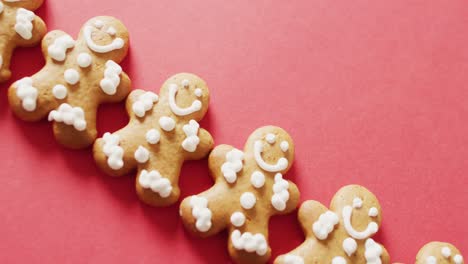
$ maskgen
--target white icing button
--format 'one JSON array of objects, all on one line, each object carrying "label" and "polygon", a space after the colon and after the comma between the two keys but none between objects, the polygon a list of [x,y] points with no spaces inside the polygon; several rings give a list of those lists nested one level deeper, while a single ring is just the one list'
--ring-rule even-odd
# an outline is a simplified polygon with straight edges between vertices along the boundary
[{"label": "white icing button", "polygon": [[363,203],[362,199],[357,197],[355,199],[354,197],[353,204],[353,208],[361,208]]},{"label": "white icing button", "polygon": [[78,55],[77,60],[78,65],[82,68],[86,68],[90,66],[92,62],[92,58],[90,54],[83,52]]},{"label": "white icing button", "polygon": [[158,143],[160,139],[160,135],[159,131],[155,129],[150,129],[146,134],[146,139],[149,144],[156,144]]},{"label": "white icing button", "polygon": [[67,95],[67,88],[63,85],[59,84],[54,86],[52,92],[53,94],[56,99],[64,99]]},{"label": "white icing button", "polygon": [[240,200],[241,206],[245,209],[250,209],[254,207],[256,203],[256,198],[253,193],[249,192],[245,192],[241,195]]},{"label": "white icing button", "polygon": [[269,132],[266,136],[266,138],[265,138],[268,143],[270,144],[274,144],[276,139],[276,136],[274,134],[270,133]]},{"label": "white icing button", "polygon": [[350,256],[354,254],[356,252],[357,248],[357,242],[352,238],[349,237],[344,240],[342,245],[344,250],[348,256]]},{"label": "white icing button", "polygon": [[64,73],[64,78],[67,83],[71,85],[74,85],[79,82],[80,78],[80,76],[78,72],[74,69],[67,69]]},{"label": "white icing button", "polygon": [[347,263],[345,259],[343,257],[339,256],[335,257],[332,260],[332,264],[345,264]]},{"label": "white icing button", "polygon": [[463,257],[460,255],[458,254],[454,256],[453,261],[454,259],[455,264],[462,264],[463,262]]},{"label": "white icing button", "polygon": [[451,251],[449,247],[444,247],[441,249],[441,253],[445,258],[449,258],[451,255]]},{"label": "white icing button", "polygon": [[232,214],[230,220],[233,225],[237,227],[244,225],[245,221],[245,215],[241,212],[236,212]]},{"label": "white icing button", "polygon": [[163,130],[168,132],[173,130],[175,127],[175,120],[170,117],[164,116],[159,119],[159,124],[160,126]]},{"label": "white icing button", "polygon": [[149,159],[149,151],[145,148],[141,146],[139,146],[137,150],[135,152],[134,156],[135,160],[136,160],[140,163],[144,163],[148,161]]},{"label": "white icing button", "polygon": [[187,86],[188,88],[190,83],[189,80],[185,79],[184,79],[182,82],[183,87],[187,88]]},{"label": "white icing button", "polygon": [[426,259],[426,264],[437,264],[437,259],[433,256],[428,256]]},{"label": "white icing button", "polygon": [[282,141],[280,145],[281,150],[284,152],[288,151],[289,147],[289,143],[286,141]]},{"label": "white icing button", "polygon": [[251,184],[256,188],[260,188],[264,186],[265,181],[265,177],[263,173],[259,171],[256,171],[252,173],[251,178]]},{"label": "white icing button", "polygon": [[199,88],[197,88],[197,90],[196,88],[194,92],[197,97],[201,97],[202,95],[202,90]]}]

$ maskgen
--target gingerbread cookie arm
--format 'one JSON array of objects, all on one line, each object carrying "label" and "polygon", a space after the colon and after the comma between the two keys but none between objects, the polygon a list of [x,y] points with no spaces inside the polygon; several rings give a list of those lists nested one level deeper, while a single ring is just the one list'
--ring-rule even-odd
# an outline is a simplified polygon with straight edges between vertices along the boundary
[{"label": "gingerbread cookie arm", "polygon": [[72,125],[68,125],[62,122],[53,122],[53,129],[54,135],[58,142],[62,145],[72,149],[81,149],[93,144],[93,143],[97,136],[96,121],[96,107],[88,106],[83,108],[79,108],[68,106],[61,105],[58,109],[53,111],[49,113],[49,121],[53,121],[53,117],[63,111],[64,107],[68,107],[75,112],[79,112],[81,117],[79,117],[74,120]]},{"label": "gingerbread cookie arm", "polygon": [[210,171],[210,174],[215,182],[222,181],[226,181],[222,171],[222,167],[223,165],[226,161],[226,154],[236,149],[232,146],[223,144],[224,145],[219,145],[214,148],[210,154],[208,159],[208,163]]},{"label": "gingerbread cookie arm", "polygon": [[116,93],[112,95],[109,95],[105,93],[101,93],[102,102],[105,103],[110,103],[119,102],[123,100],[130,93],[131,89],[131,81],[127,74],[123,72],[120,75],[120,82],[116,89]]},{"label": "gingerbread cookie arm", "polygon": [[202,128],[200,128],[198,132],[199,143],[196,148],[197,149],[193,152],[186,152],[186,158],[189,160],[199,160],[207,156],[209,152],[213,149],[214,141],[210,133],[206,130]]},{"label": "gingerbread cookie arm", "polygon": [[34,46],[39,43],[47,31],[47,28],[45,23],[40,17],[36,16],[35,16],[32,22],[33,26],[31,32],[31,37],[27,39],[24,38],[17,34],[15,37],[17,46],[24,47],[29,47]]},{"label": "gingerbread cookie arm", "polygon": [[7,80],[11,77],[10,63],[12,55],[14,48],[14,46],[8,44],[9,37],[5,35],[0,35],[0,82],[3,82]]}]

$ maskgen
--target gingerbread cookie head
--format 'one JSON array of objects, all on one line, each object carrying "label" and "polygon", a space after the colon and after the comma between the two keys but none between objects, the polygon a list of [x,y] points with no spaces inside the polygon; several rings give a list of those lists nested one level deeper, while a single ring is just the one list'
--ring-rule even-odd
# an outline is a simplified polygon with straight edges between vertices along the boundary
[{"label": "gingerbread cookie head", "polygon": [[416,264],[461,264],[465,263],[463,257],[458,249],[453,245],[449,243],[441,242],[430,242],[420,249],[416,257]]},{"label": "gingerbread cookie head", "polygon": [[121,22],[112,17],[101,16],[89,20],[84,26],[78,39],[74,39],[63,31],[51,31],[43,38],[42,49],[47,64],[37,73],[16,82],[9,88],[9,102],[14,113],[20,118],[27,121],[37,121],[48,117],[49,121],[53,122],[55,138],[63,145],[70,148],[85,148],[92,144],[97,136],[96,125],[96,112],[100,104],[108,102],[118,102],[124,100],[130,90],[130,81],[119,64],[128,52],[129,39],[127,30]]},{"label": "gingerbread cookie head", "polygon": [[246,143],[243,151],[228,145],[217,146],[210,155],[209,160],[210,171],[215,181],[214,186],[205,192],[187,198],[181,203],[180,214],[186,228],[192,233],[202,237],[206,237],[217,233],[225,229],[229,230],[228,251],[235,263],[266,263],[270,257],[271,251],[268,241],[268,223],[271,216],[290,213],[298,206],[299,192],[295,184],[284,179],[294,160],[294,145],[292,139],[286,131],[278,127],[267,126],[258,129],[251,134]]},{"label": "gingerbread cookie head", "polygon": [[33,11],[40,7],[44,0],[0,0],[0,82],[6,81],[11,77],[10,64],[11,57],[14,50],[17,46],[28,47],[38,44],[46,32],[46,26],[42,19],[35,15]]},{"label": "gingerbread cookie head", "polygon": [[162,86],[160,96],[152,92],[140,90],[133,91],[128,97],[126,107],[130,120],[127,126],[113,133],[105,133],[103,138],[97,140],[94,146],[94,155],[97,165],[108,174],[114,176],[119,176],[127,174],[133,170],[137,169],[136,187],[137,193],[141,200],[150,205],[157,206],[167,206],[176,202],[180,194],[178,183],[180,171],[184,161],[204,158],[213,147],[213,140],[209,132],[201,128],[199,122],[208,111],[209,99],[209,91],[205,82],[196,75],[185,73],[180,73],[169,78]]},{"label": "gingerbread cookie head", "polygon": [[352,185],[341,188],[335,195],[331,203],[330,209],[315,201],[310,201],[304,202],[299,211],[298,218],[306,236],[305,242],[293,251],[285,255],[279,256],[274,263],[281,264],[322,263],[342,264],[349,263],[389,263],[389,255],[383,246],[375,242],[372,237],[379,229],[382,218],[382,214],[380,205],[376,197],[368,190],[361,186],[355,185]]}]

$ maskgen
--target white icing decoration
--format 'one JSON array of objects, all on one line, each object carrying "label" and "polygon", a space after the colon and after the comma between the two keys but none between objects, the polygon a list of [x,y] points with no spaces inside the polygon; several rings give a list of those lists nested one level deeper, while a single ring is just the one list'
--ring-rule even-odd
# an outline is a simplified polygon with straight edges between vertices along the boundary
[{"label": "white icing decoration", "polygon": [[264,186],[265,181],[265,177],[263,173],[259,171],[254,171],[251,176],[251,177],[250,181],[252,185],[256,188],[260,188]]},{"label": "white icing decoration", "polygon": [[268,133],[265,138],[266,141],[270,144],[274,144],[276,140],[276,136],[274,134],[270,133]]},{"label": "white icing decoration", "polygon": [[363,202],[361,198],[357,197],[353,199],[353,208],[356,208],[357,209],[362,207]]},{"label": "white icing decoration", "polygon": [[114,170],[118,170],[122,168],[124,164],[123,159],[124,152],[122,147],[119,146],[120,139],[118,135],[116,134],[111,134],[107,132],[103,136],[103,140],[104,142],[103,147],[103,151],[107,158],[107,163],[110,168]]},{"label": "white icing decoration", "polygon": [[278,160],[276,164],[269,164],[264,161],[261,155],[263,151],[263,146],[262,141],[258,140],[254,142],[254,156],[257,163],[263,170],[270,172],[276,172],[281,171],[287,168],[288,164],[288,160],[286,158],[282,157]]},{"label": "white icing decoration", "polygon": [[3,12],[4,8],[4,6],[2,2],[0,0],[0,14]]},{"label": "white icing decoration", "polygon": [[159,119],[159,124],[160,126],[163,130],[168,132],[173,130],[175,127],[175,120],[170,117],[164,116]]},{"label": "white icing decoration", "polygon": [[145,116],[146,112],[152,109],[154,104],[154,103],[158,102],[158,95],[152,92],[146,92],[138,96],[137,100],[133,103],[132,108],[133,111],[135,115],[141,118]]},{"label": "white icing decoration", "polygon": [[[3,63],[3,58],[0,54],[0,69],[2,69]],[[1,15],[1,11],[0,13]],[[1,2],[0,1],[0,3],[1,3]]]},{"label": "white icing decoration", "polygon": [[135,160],[140,163],[144,163],[148,161],[149,159],[149,154],[150,154],[148,150],[142,146],[140,145],[135,152],[134,155]]},{"label": "white icing decoration", "polygon": [[68,92],[66,87],[64,85],[58,84],[53,87],[52,92],[55,98],[60,100],[65,98],[66,97]]},{"label": "white icing decoration", "polygon": [[226,160],[221,167],[221,170],[226,181],[230,183],[234,183],[237,179],[237,173],[242,170],[243,166],[244,153],[241,151],[237,149],[232,149],[232,150],[226,153]]},{"label": "white icing decoration", "polygon": [[96,20],[96,22],[95,20],[93,24],[97,29],[101,29],[104,25],[104,22],[100,20]]},{"label": "white icing decoration", "polygon": [[294,255],[288,254],[289,255],[285,255],[284,260],[284,264],[304,264],[304,259],[302,257]]},{"label": "white icing decoration", "polygon": [[380,258],[380,257],[382,253],[382,247],[373,240],[373,239],[370,238],[366,240],[365,245],[365,252],[366,264],[381,264],[382,262]]},{"label": "white icing decoration", "polygon": [[146,139],[149,144],[157,144],[160,140],[160,134],[158,130],[154,129],[150,129],[146,134]]},{"label": "white icing decoration", "polygon": [[343,249],[346,253],[349,256],[353,255],[356,252],[357,248],[357,242],[352,238],[349,237],[345,239],[342,244]]},{"label": "white icing decoration", "polygon": [[285,210],[287,201],[289,200],[289,195],[290,197],[288,190],[289,185],[288,181],[284,180],[282,177],[281,173],[277,173],[274,178],[275,182],[273,186],[273,190],[274,194],[271,199],[271,203],[276,210],[281,211]]},{"label": "white icing decoration", "polygon": [[85,117],[84,110],[80,107],[73,107],[66,103],[62,103],[57,110],[54,110],[49,113],[48,119],[49,121],[62,122],[68,125],[73,125],[74,128],[79,131],[83,131],[87,128],[87,124],[84,118]]},{"label": "white icing decoration", "polygon": [[241,206],[245,209],[250,209],[254,207],[256,203],[256,198],[254,194],[250,192],[244,192],[241,196],[240,198],[240,202]]},{"label": "white icing decoration", "polygon": [[368,215],[371,217],[377,217],[378,215],[378,209],[375,207],[371,207],[368,212]]},{"label": "white icing decoration", "polygon": [[172,189],[171,182],[166,178],[162,177],[158,171],[157,170],[153,170],[149,172],[146,170],[142,170],[139,179],[139,183],[143,188],[150,189],[154,192],[159,194],[162,198],[166,198],[170,196]]},{"label": "white icing decoration", "polygon": [[16,13],[16,18],[15,31],[24,39],[28,40],[32,38],[32,34],[33,26],[32,21],[34,20],[35,16],[34,12],[31,11],[23,8],[19,8]]},{"label": "white icing decoration", "polygon": [[121,38],[115,38],[110,44],[104,45],[100,45],[96,44],[92,38],[92,34],[93,28],[92,26],[85,26],[84,31],[84,36],[87,44],[90,49],[96,52],[101,53],[106,53],[110,52],[114,50],[120,49],[125,46],[123,45],[125,44],[123,39]]},{"label": "white icing decoration", "polygon": [[71,36],[67,35],[63,35],[63,36],[56,38],[53,43],[48,48],[48,53],[54,60],[62,62],[66,59],[66,54],[67,50],[74,47],[75,45],[75,41]]},{"label": "white icing decoration", "polygon": [[28,77],[26,77],[16,82],[15,86],[16,88],[16,94],[22,101],[22,105],[23,109],[29,112],[31,112],[35,110],[37,105],[37,100],[38,92],[37,88],[36,88],[32,86],[33,82],[32,78]]},{"label": "white icing decoration", "polygon": [[444,247],[441,249],[441,253],[445,258],[449,258],[451,255],[451,251],[449,247]]},{"label": "white icing decoration", "polygon": [[101,80],[100,85],[102,91],[108,95],[114,95],[117,91],[117,87],[119,86],[120,82],[120,75],[122,72],[122,68],[118,64],[111,60],[108,60],[105,65],[104,78]]},{"label": "white icing decoration", "polygon": [[185,79],[182,81],[182,84],[184,88],[188,88],[190,84],[189,80]]},{"label": "white icing decoration", "polygon": [[334,230],[334,226],[339,223],[339,219],[337,214],[331,211],[325,211],[327,212],[321,214],[318,219],[318,220],[314,222],[312,226],[312,230],[317,238],[320,240],[323,240],[327,239],[328,235]]},{"label": "white icing decoration", "polygon": [[201,101],[197,100],[193,101],[192,105],[186,108],[180,108],[176,103],[176,102],[175,98],[178,90],[178,86],[175,84],[170,84],[169,89],[169,96],[168,101],[169,99],[169,105],[173,113],[180,116],[185,116],[193,113],[198,111],[202,108],[202,104]]},{"label": "white icing decoration", "polygon": [[345,206],[342,210],[342,214],[343,218],[344,226],[348,234],[352,237],[356,239],[365,239],[374,234],[378,231],[379,228],[377,223],[375,222],[370,222],[365,230],[360,232],[355,230],[352,225],[351,222],[351,217],[353,208],[350,206]]},{"label": "white icing decoration", "polygon": [[196,88],[194,92],[194,93],[197,97],[201,97],[203,93],[201,89],[200,88]]},{"label": "white icing decoration", "polygon": [[107,29],[106,33],[107,33],[111,36],[115,36],[117,32],[115,28],[111,26]]},{"label": "white icing decoration", "polygon": [[244,214],[241,212],[235,212],[231,215],[230,220],[232,224],[233,225],[237,227],[242,227],[240,226],[244,225],[246,219]]},{"label": "white icing decoration", "polygon": [[79,82],[80,78],[80,74],[74,69],[67,69],[64,73],[64,78],[67,83],[71,85],[74,85]]},{"label": "white icing decoration", "polygon": [[208,207],[208,201],[205,197],[192,196],[190,200],[190,205],[192,209],[192,214],[195,219],[196,219],[196,223],[195,225],[198,231],[202,232],[206,232],[211,228],[212,224],[211,220],[212,214],[211,210]]},{"label": "white icing decoration", "polygon": [[260,233],[254,234],[248,232],[242,233],[237,229],[232,232],[231,237],[231,241],[234,248],[238,250],[244,250],[250,253],[255,252],[259,255],[262,256],[266,254],[268,250],[267,242],[264,235]]},{"label": "white icing decoration", "polygon": [[195,120],[190,120],[189,123],[183,126],[183,130],[186,136],[187,137],[183,140],[182,145],[183,149],[189,152],[195,152],[199,143],[200,143],[200,138],[196,135],[198,135],[199,125]]},{"label": "white icing decoration", "polygon": [[437,259],[433,256],[428,256],[426,259],[425,263],[428,264],[435,264],[437,263]]},{"label": "white icing decoration", "polygon": [[345,259],[344,258],[340,256],[337,256],[332,259],[332,264],[345,264],[347,263]]},{"label": "white icing decoration", "polygon": [[463,258],[460,254],[456,254],[453,259],[453,260],[455,263],[456,264],[462,264],[463,262]]},{"label": "white icing decoration", "polygon": [[90,54],[85,52],[83,52],[78,55],[77,60],[78,65],[82,68],[86,68],[90,66],[92,63],[92,58]]},{"label": "white icing decoration", "polygon": [[280,143],[280,147],[283,152],[284,152],[288,151],[289,147],[289,143],[287,141],[283,141]]}]

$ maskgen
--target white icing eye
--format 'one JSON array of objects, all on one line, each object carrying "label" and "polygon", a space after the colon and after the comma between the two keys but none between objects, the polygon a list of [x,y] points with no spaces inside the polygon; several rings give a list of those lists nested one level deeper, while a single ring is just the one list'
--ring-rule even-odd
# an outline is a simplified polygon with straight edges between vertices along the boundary
[{"label": "white icing eye", "polygon": [[59,84],[54,86],[52,92],[55,98],[60,100],[65,98],[67,95],[67,88],[63,85]]},{"label": "white icing eye", "polygon": [[256,203],[256,198],[253,193],[250,192],[246,192],[241,195],[240,200],[241,206],[245,209],[250,209],[254,207]]},{"label": "white icing eye", "polygon": [[445,258],[449,258],[451,255],[451,251],[449,247],[444,247],[441,249],[441,253]]},{"label": "white icing eye", "polygon": [[77,60],[78,65],[82,68],[86,68],[90,66],[92,62],[92,58],[89,53],[83,52],[78,55]]},{"label": "white icing eye", "polygon": [[372,207],[371,209],[370,207],[368,214],[370,217],[374,217],[378,216],[378,209],[376,207]]},{"label": "white icing eye", "polygon": [[149,159],[149,151],[145,148],[141,146],[139,146],[137,150],[135,152],[134,156],[135,160],[136,160],[140,163],[144,163],[148,161]]},{"label": "white icing eye", "polygon": [[453,261],[454,259],[455,264],[462,264],[463,262],[463,257],[460,255],[458,254],[454,256]]},{"label": "white icing eye", "polygon": [[362,199],[361,199],[357,197],[355,199],[354,197],[353,204],[353,208],[361,208],[363,203]]},{"label": "white icing eye", "polygon": [[202,95],[202,90],[199,88],[197,88],[197,90],[196,88],[194,92],[197,97],[201,97]]},{"label": "white icing eye", "polygon": [[96,22],[95,20],[93,24],[97,29],[101,29],[104,25],[104,22],[100,20],[96,20]]},{"label": "white icing eye", "polygon": [[111,27],[108,28],[106,32],[107,33],[111,36],[115,36],[117,32],[115,28],[111,26]]},{"label": "white icing eye", "polygon": [[211,228],[212,224],[211,220],[212,214],[211,210],[208,207],[208,201],[205,197],[192,196],[190,200],[190,205],[192,209],[192,214],[193,216],[196,220],[195,226],[199,232],[206,232]]},{"label": "white icing eye", "polygon": [[189,80],[185,79],[182,81],[182,85],[184,88],[188,88],[190,84]]},{"label": "white icing eye", "polygon": [[74,69],[67,69],[64,73],[64,78],[67,83],[71,85],[74,85],[79,82],[80,78],[79,72]]},{"label": "white icing eye", "polygon": [[245,215],[241,212],[236,212],[232,214],[230,220],[233,225],[237,227],[244,225],[245,221]]},{"label": "white icing eye", "polygon": [[266,136],[266,138],[265,138],[268,143],[270,144],[274,144],[276,140],[276,136],[274,134],[270,133],[269,132]]},{"label": "white icing eye", "polygon": [[281,150],[284,152],[288,151],[289,147],[289,143],[286,141],[282,141],[280,145]]}]

